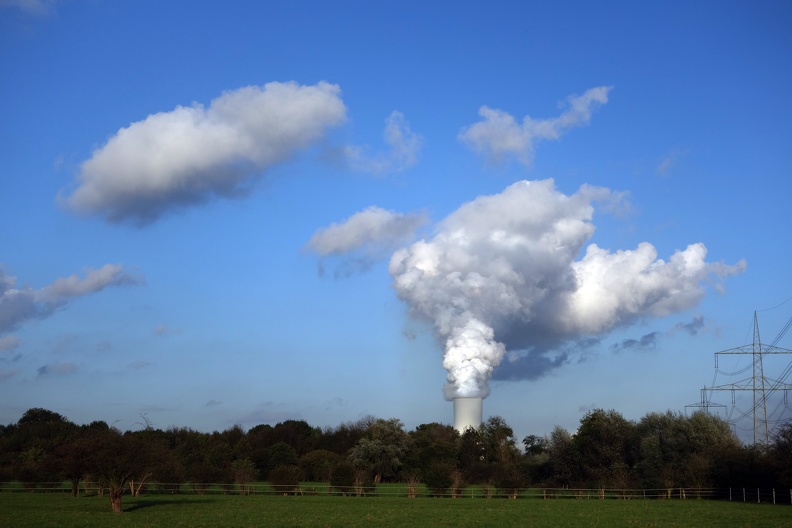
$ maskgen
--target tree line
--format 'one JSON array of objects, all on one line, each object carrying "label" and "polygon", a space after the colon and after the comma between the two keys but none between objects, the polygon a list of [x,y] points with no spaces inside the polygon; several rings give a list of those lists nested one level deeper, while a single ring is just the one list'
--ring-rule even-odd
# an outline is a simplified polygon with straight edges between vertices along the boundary
[{"label": "tree line", "polygon": [[238,425],[211,434],[180,427],[156,429],[145,416],[141,430],[123,432],[100,420],[81,426],[48,409],[34,408],[26,411],[16,423],[0,427],[0,481],[18,481],[31,490],[45,482],[71,481],[73,495],[79,495],[79,484],[96,483],[96,494],[108,493],[113,511],[120,511],[123,492],[136,494],[152,483],[167,492],[178,493],[186,484],[196,493],[205,493],[210,485],[249,494],[253,482],[264,480],[283,490],[293,489],[300,482],[326,482],[338,493],[364,493],[382,482],[404,482],[413,496],[421,483],[437,496],[459,495],[469,483],[485,486],[510,496],[529,486],[605,489],[655,489],[737,487],[792,489],[792,421],[779,427],[768,445],[742,445],[724,420],[700,411],[689,416],[674,412],[650,413],[637,421],[628,420],[615,410],[592,410],[582,417],[576,432],[557,427],[547,436],[530,435],[518,442],[511,428],[502,417],[491,417],[477,429],[470,428],[461,434],[448,424],[426,423],[408,431],[400,420],[367,417],[333,427],[316,428],[301,420],[288,420],[275,425],[261,424],[246,431]]}]

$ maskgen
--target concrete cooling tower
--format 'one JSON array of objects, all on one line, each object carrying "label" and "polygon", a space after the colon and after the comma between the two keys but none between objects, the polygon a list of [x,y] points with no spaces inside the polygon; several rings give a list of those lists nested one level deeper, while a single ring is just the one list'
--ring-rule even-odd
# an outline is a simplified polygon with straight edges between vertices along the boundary
[{"label": "concrete cooling tower", "polygon": [[477,430],[482,422],[482,405],[483,399],[479,397],[459,397],[453,399],[454,411],[454,428],[462,434],[469,426]]}]

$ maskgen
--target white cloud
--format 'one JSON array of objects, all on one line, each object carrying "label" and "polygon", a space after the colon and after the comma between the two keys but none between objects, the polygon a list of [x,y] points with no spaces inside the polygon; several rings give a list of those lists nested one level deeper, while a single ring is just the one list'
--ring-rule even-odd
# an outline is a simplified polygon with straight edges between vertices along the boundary
[{"label": "white cloud", "polygon": [[0,7],[15,7],[28,14],[41,16],[51,13],[57,0],[0,0]]},{"label": "white cloud", "polygon": [[152,222],[170,210],[204,202],[218,196],[231,197],[245,194],[255,176],[274,164],[286,161],[300,150],[311,146],[323,137],[327,128],[344,122],[347,110],[341,99],[339,86],[322,82],[312,86],[272,82],[261,87],[250,86],[226,92],[211,102],[208,109],[199,104],[151,115],[120,130],[82,164],[75,191],[62,201],[75,212],[101,215],[109,222],[129,221],[141,225]]},{"label": "white cloud", "polygon": [[582,259],[576,260],[594,233],[594,203],[610,203],[624,196],[604,188],[584,186],[570,197],[556,190],[552,180],[516,182],[499,194],[479,197],[462,206],[438,224],[435,236],[394,252],[389,266],[397,295],[409,305],[412,315],[432,322],[439,340],[446,345],[444,365],[448,372],[447,396],[487,396],[488,381],[508,351],[526,350],[502,367],[535,378],[543,372],[530,372],[522,366],[546,369],[555,368],[567,361],[563,353],[554,359],[535,357],[570,341],[594,336],[645,317],[659,317],[694,306],[705,293],[705,284],[744,271],[744,261],[733,266],[705,261],[706,249],[703,244],[693,244],[673,254],[668,261],[658,259],[655,247],[645,241],[634,250],[610,252],[590,243]]},{"label": "white cloud", "polygon": [[10,332],[27,320],[49,317],[55,311],[68,305],[72,300],[82,296],[100,291],[106,287],[141,283],[142,279],[127,272],[122,265],[107,264],[98,269],[86,269],[84,279],[75,275],[58,279],[51,284],[37,290],[27,286],[16,288],[16,277],[10,275],[0,267],[0,333]]},{"label": "white cloud", "polygon": [[665,156],[656,168],[656,172],[661,175],[665,175],[677,166],[682,159],[688,155],[688,151],[684,149],[673,149],[670,153]]},{"label": "white cloud", "polygon": [[308,242],[308,247],[320,255],[342,254],[365,247],[376,246],[383,246],[394,249],[413,236],[416,229],[427,222],[423,213],[404,214],[386,210],[372,205],[366,209],[351,216],[342,222],[317,231]]},{"label": "white cloud", "polygon": [[555,140],[572,128],[586,125],[590,121],[591,113],[596,105],[608,103],[608,93],[612,87],[603,86],[590,89],[580,96],[568,96],[567,101],[568,108],[558,117],[546,119],[534,119],[529,116],[523,118],[522,123],[518,123],[513,116],[501,110],[483,106],[478,110],[482,120],[462,130],[458,136],[460,140],[495,163],[504,162],[508,157],[513,157],[525,166],[531,166],[534,158],[534,145],[537,140]]},{"label": "white cloud", "polygon": [[411,130],[402,113],[395,111],[387,118],[383,135],[385,141],[389,148],[387,153],[372,155],[368,155],[363,147],[357,146],[349,146],[345,148],[345,156],[351,168],[355,170],[376,175],[400,172],[408,169],[417,163],[418,155],[423,142],[422,138]]},{"label": "white cloud", "polygon": [[428,221],[424,213],[397,213],[374,206],[372,206],[351,216],[344,221],[319,230],[314,234],[306,245],[306,249],[310,250],[321,256],[344,256],[341,269],[345,270],[341,274],[364,269],[375,261],[386,257],[391,252],[412,240],[417,230]]}]

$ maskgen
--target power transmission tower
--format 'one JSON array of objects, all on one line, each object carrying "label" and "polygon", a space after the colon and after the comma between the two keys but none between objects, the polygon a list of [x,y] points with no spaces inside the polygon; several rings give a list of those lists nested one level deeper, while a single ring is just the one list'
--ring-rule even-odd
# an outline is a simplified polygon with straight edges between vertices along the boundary
[{"label": "power transmission tower", "polygon": [[735,404],[735,391],[751,391],[753,396],[753,408],[742,416],[753,415],[753,440],[755,445],[759,439],[765,443],[769,442],[769,432],[767,412],[767,398],[777,390],[791,390],[792,386],[783,382],[769,378],[764,375],[763,356],[770,354],[792,354],[792,350],[786,349],[772,345],[768,346],[761,343],[757,314],[754,311],[754,322],[753,341],[751,345],[733,348],[715,353],[715,367],[718,368],[718,359],[720,355],[745,355],[750,354],[752,358],[752,376],[738,382],[706,388],[702,390],[702,404],[693,405],[706,408],[716,405],[707,401],[706,391],[732,391],[732,403]]}]

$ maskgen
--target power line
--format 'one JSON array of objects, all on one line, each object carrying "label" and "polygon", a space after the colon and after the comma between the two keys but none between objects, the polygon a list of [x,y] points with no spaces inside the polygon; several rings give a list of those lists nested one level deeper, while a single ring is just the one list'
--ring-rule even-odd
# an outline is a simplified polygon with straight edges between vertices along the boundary
[{"label": "power line", "polygon": [[[732,408],[729,414],[728,421],[736,426],[736,422],[741,421],[749,416],[753,418],[753,426],[754,444],[761,440],[766,443],[769,441],[769,420],[767,410],[767,400],[774,392],[784,390],[784,407],[788,406],[787,391],[792,389],[792,385],[785,384],[786,379],[792,372],[792,361],[786,368],[779,379],[767,378],[764,373],[764,355],[792,354],[792,350],[777,347],[776,343],[780,341],[792,325],[791,317],[779,334],[769,346],[762,344],[760,335],[757,315],[754,311],[753,339],[751,344],[714,353],[716,371],[712,386],[702,389],[701,403],[694,404],[686,407],[699,407],[708,412],[710,407],[726,407],[711,403],[711,396],[714,391],[732,391]],[[738,375],[752,368],[752,376],[731,384],[713,385],[719,371],[718,360],[720,355],[736,355],[751,355],[752,359],[751,364],[745,368],[733,373],[720,372],[726,375]],[[739,390],[752,392],[753,404],[749,411],[741,412],[739,417],[734,420],[733,415],[736,408],[736,394]],[[773,415],[778,410],[779,406],[774,410]],[[777,419],[772,423],[778,423]]]},{"label": "power line", "polygon": [[764,312],[773,310],[778,308],[790,301],[792,301],[792,296],[784,301],[777,305],[770,308],[763,309],[761,310],[757,310],[760,312]]}]

